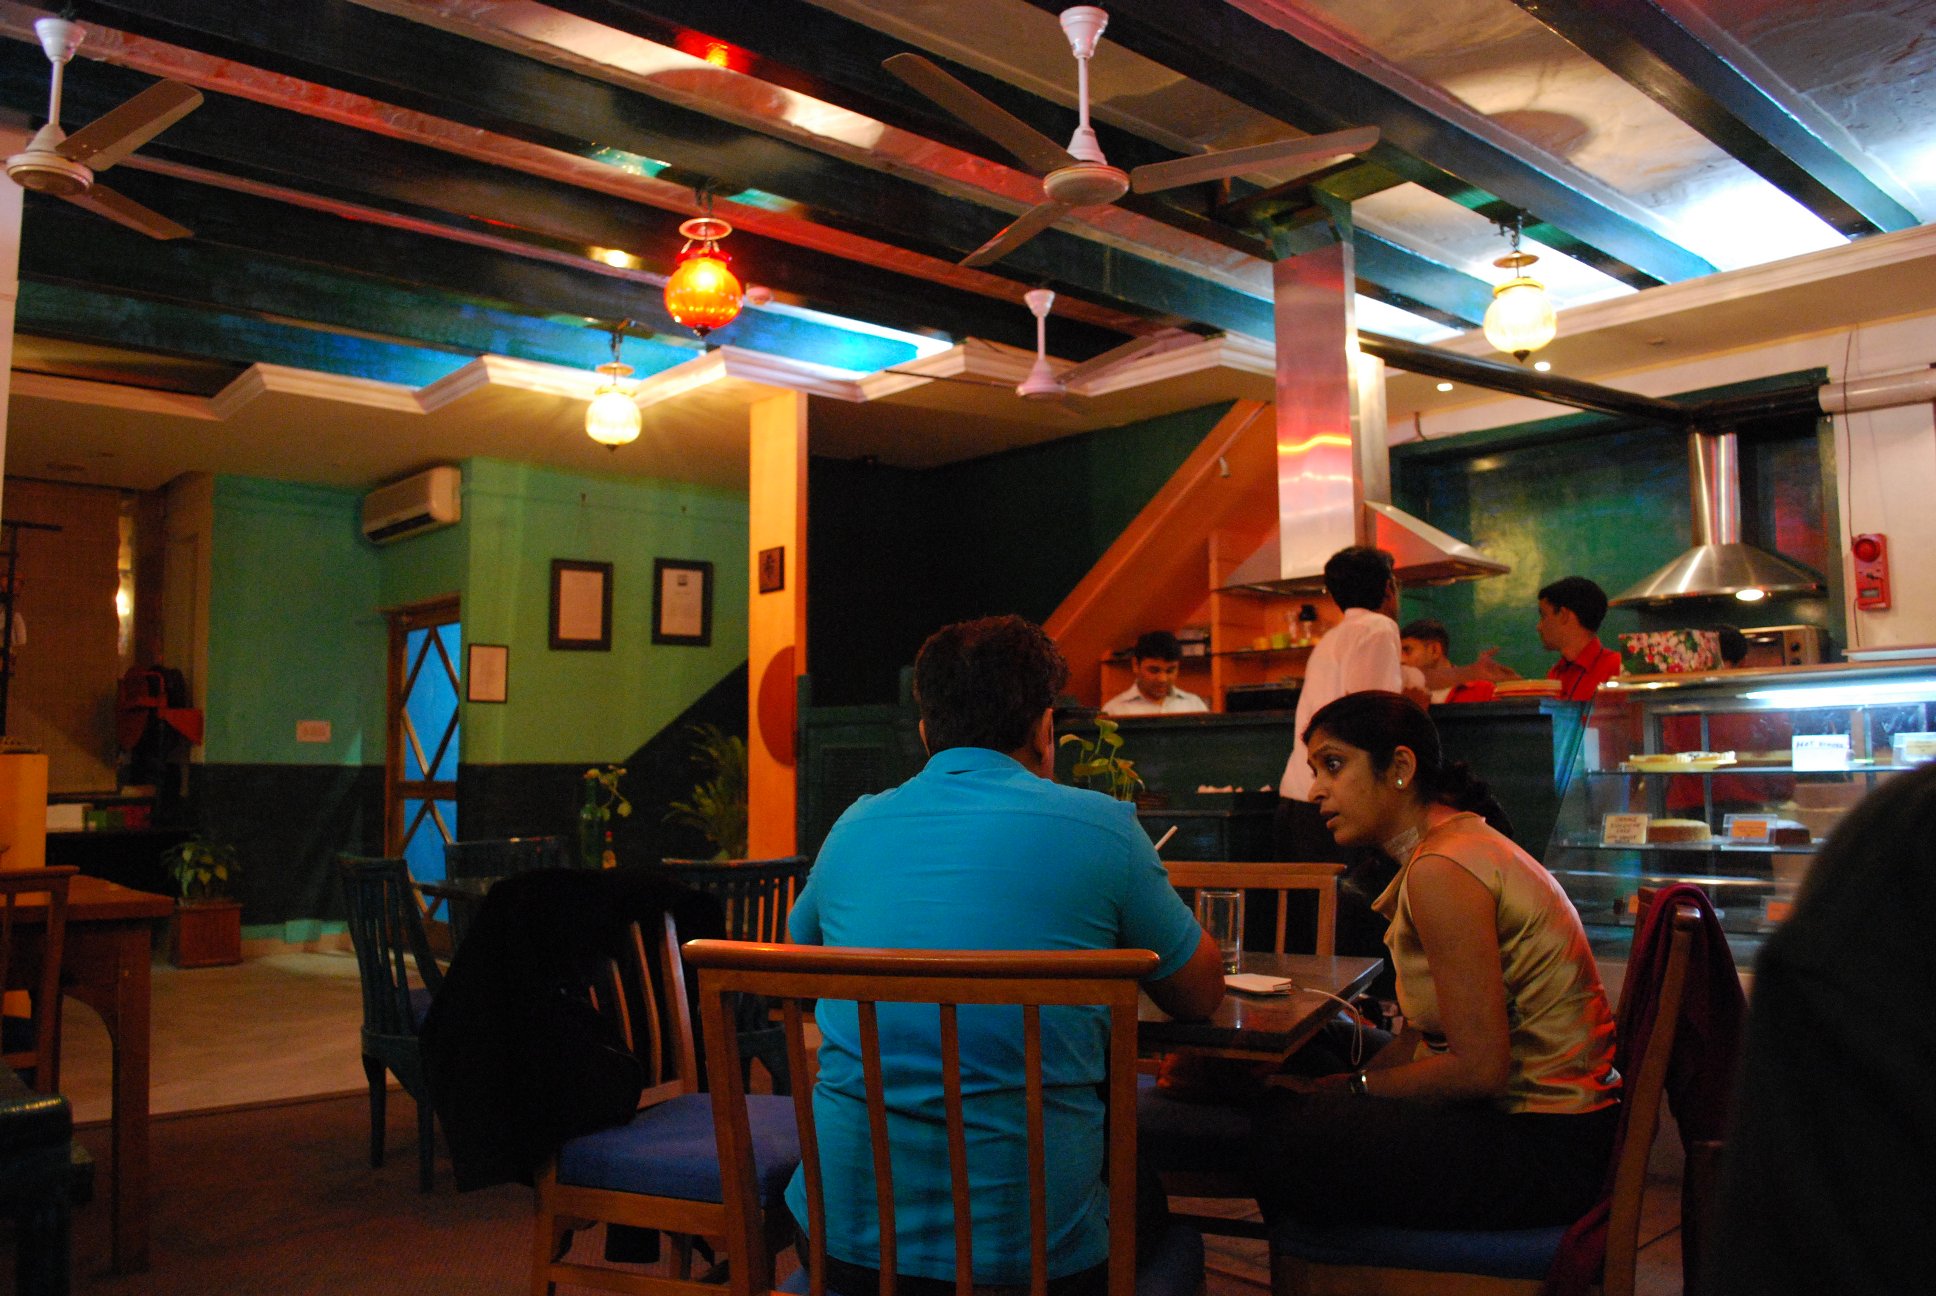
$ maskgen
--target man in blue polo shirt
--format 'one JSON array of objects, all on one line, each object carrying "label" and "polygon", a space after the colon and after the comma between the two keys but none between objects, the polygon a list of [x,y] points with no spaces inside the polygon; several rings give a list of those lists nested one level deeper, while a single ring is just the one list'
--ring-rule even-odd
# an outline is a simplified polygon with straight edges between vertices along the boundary
[{"label": "man in blue polo shirt", "polygon": [[[840,946],[948,949],[1153,949],[1160,963],[1146,990],[1175,1017],[1207,1016],[1224,993],[1217,950],[1175,893],[1130,804],[1054,783],[1053,701],[1068,676],[1060,651],[1037,626],[1013,615],[950,625],[930,637],[917,656],[914,685],[929,762],[901,787],[857,801],[831,829],[789,920],[793,941]],[[978,1285],[1027,1285],[1029,1245],[1019,1008],[962,1008],[959,1023],[974,1204],[974,1279]],[[1102,1179],[1106,1017],[1101,1009],[1051,1008],[1042,1011],[1051,1279],[1085,1277],[1107,1258],[1107,1201]],[[931,1007],[881,1005],[879,1018],[894,1170],[899,1274],[953,1282],[955,1263],[936,1015]],[[878,1228],[855,1004],[823,1001],[816,1012],[823,1039],[814,1098],[828,1217],[827,1252],[852,1284],[878,1278]],[[797,1172],[786,1196],[797,1220],[806,1221],[804,1182]]]}]

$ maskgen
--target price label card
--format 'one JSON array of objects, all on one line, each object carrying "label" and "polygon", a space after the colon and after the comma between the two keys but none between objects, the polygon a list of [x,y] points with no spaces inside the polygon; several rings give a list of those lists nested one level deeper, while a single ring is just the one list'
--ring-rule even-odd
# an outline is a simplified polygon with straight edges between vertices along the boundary
[{"label": "price label card", "polygon": [[1850,768],[1851,758],[1850,737],[1845,734],[1823,734],[1819,735],[1796,735],[1792,740],[1792,765],[1795,770],[1845,770]]},{"label": "price label card", "polygon": [[1733,842],[1764,844],[1771,842],[1776,816],[1751,814],[1728,814],[1724,821],[1726,837]]},{"label": "price label card", "polygon": [[1936,759],[1936,733],[1924,732],[1898,732],[1891,737],[1892,755],[1897,764],[1916,764]]},{"label": "price label card", "polygon": [[1628,845],[1646,845],[1647,831],[1651,816],[1645,813],[1623,812],[1604,814],[1603,819],[1601,844],[1609,846]]}]

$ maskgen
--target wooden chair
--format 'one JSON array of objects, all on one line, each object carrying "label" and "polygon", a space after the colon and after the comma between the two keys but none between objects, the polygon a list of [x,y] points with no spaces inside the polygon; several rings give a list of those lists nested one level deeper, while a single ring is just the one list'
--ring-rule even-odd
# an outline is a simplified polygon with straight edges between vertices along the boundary
[{"label": "wooden chair", "polygon": [[[1455,1291],[1460,1296],[1538,1296],[1568,1228],[1491,1231],[1414,1230],[1371,1226],[1318,1229],[1287,1220],[1270,1229],[1273,1296],[1424,1296]],[[1622,1077],[1622,1100],[1627,1108],[1614,1160],[1600,1292],[1607,1296],[1633,1296],[1641,1204],[1687,977],[1690,946],[1698,919],[1690,905],[1674,913],[1655,1014],[1642,1041],[1626,1041],[1626,1055],[1640,1059],[1638,1067]],[[1645,966],[1637,956],[1632,968]]]},{"label": "wooden chair", "polygon": [[[420,905],[405,861],[399,858],[368,858],[343,855],[338,860],[349,930],[358,962],[363,1008],[361,1051],[369,1092],[371,1116],[371,1166],[379,1169],[383,1165],[386,1127],[387,1072],[393,1074],[417,1104],[421,1192],[432,1191],[435,1152],[434,1114],[418,1031],[443,975],[430,951]],[[406,961],[416,962],[418,984],[411,985]]]},{"label": "wooden chair", "polygon": [[[720,1153],[711,1100],[699,1091],[697,1061],[685,978],[674,921],[669,914],[651,939],[634,923],[625,964],[611,963],[589,993],[599,1012],[614,1022],[644,1071],[645,1088],[632,1122],[568,1140],[537,1175],[532,1296],[547,1296],[559,1282],[634,1293],[718,1296],[719,1287],[690,1279],[690,1242],[697,1237],[726,1241],[736,1270],[742,1266],[723,1195]],[[571,1232],[597,1222],[668,1233],[673,1244],[672,1276],[635,1273],[568,1260]],[[791,1101],[783,1097],[756,1095],[749,1101],[751,1137],[768,1205],[775,1206],[800,1157]]]},{"label": "wooden chair", "polygon": [[1275,893],[1274,953],[1286,953],[1288,900],[1293,892],[1314,892],[1318,906],[1314,955],[1334,956],[1338,899],[1337,880],[1345,868],[1340,863],[1188,861],[1165,861],[1172,886],[1184,893],[1207,887],[1240,889]]},{"label": "wooden chair", "polygon": [[[57,1093],[59,1078],[60,977],[63,957],[69,881],[79,870],[68,866],[0,873],[0,985],[4,990],[0,998],[26,1002],[27,1014],[0,1017],[0,1064],[20,1070],[32,1088],[43,1094]],[[38,960],[22,963],[17,976],[15,969],[16,943],[20,938],[20,910],[28,905],[44,906],[44,921],[31,924],[42,932]]]},{"label": "wooden chair", "polygon": [[[941,1079],[955,1228],[956,1290],[962,1296],[972,1291],[971,1220],[976,1187],[969,1181],[957,1010],[960,1005],[1021,1005],[1030,1218],[1030,1291],[1043,1296],[1047,1281],[1046,1159],[1040,1009],[1048,1005],[1100,1005],[1107,1009],[1106,1172],[1110,1225],[1107,1271],[1109,1296],[1166,1291],[1185,1294],[1202,1290],[1202,1238],[1187,1229],[1171,1229],[1137,1274],[1134,1097],[1137,1006],[1140,980],[1156,966],[1152,952],[1124,950],[1032,952],[880,950],[696,941],[686,947],[686,960],[696,969],[727,1195],[726,1206],[736,1259],[728,1279],[732,1296],[761,1296],[773,1290],[772,1271],[756,1242],[765,1226],[762,1200],[729,997],[752,993],[779,1002],[795,1071],[808,1074],[804,1004],[824,999],[858,1001],[881,1255],[881,1296],[893,1296],[896,1247],[892,1171],[877,1011],[878,1004],[937,1004]],[[782,1290],[826,1296],[826,1194],[846,1189],[822,1181],[811,1087],[803,1086],[792,1098],[804,1155],[810,1264]]]}]

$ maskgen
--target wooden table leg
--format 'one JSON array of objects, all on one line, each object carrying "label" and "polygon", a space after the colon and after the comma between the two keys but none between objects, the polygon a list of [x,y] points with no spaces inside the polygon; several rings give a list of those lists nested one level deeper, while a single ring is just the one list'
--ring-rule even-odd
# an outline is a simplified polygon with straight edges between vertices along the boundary
[{"label": "wooden table leg", "polygon": [[70,924],[67,937],[67,993],[92,1007],[103,1021],[111,1041],[112,1075],[110,1208],[111,1214],[111,1268],[117,1274],[146,1271],[149,1262],[148,1141],[149,1136],[151,995],[150,924],[143,920],[109,923]]}]

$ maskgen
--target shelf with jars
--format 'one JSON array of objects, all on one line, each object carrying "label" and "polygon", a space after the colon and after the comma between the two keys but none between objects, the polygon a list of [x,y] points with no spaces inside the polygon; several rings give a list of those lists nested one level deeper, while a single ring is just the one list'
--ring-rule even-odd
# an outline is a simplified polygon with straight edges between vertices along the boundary
[{"label": "shelf with jars", "polygon": [[1590,704],[1544,861],[1575,903],[1598,951],[1618,955],[1629,946],[1637,890],[1679,881],[1701,884],[1712,896],[1738,963],[1747,967],[1767,936],[1785,919],[1823,841],[1845,814],[1878,783],[1936,757],[1936,659],[1873,665],[1845,664],[1699,674],[1622,677],[1603,686]]}]

